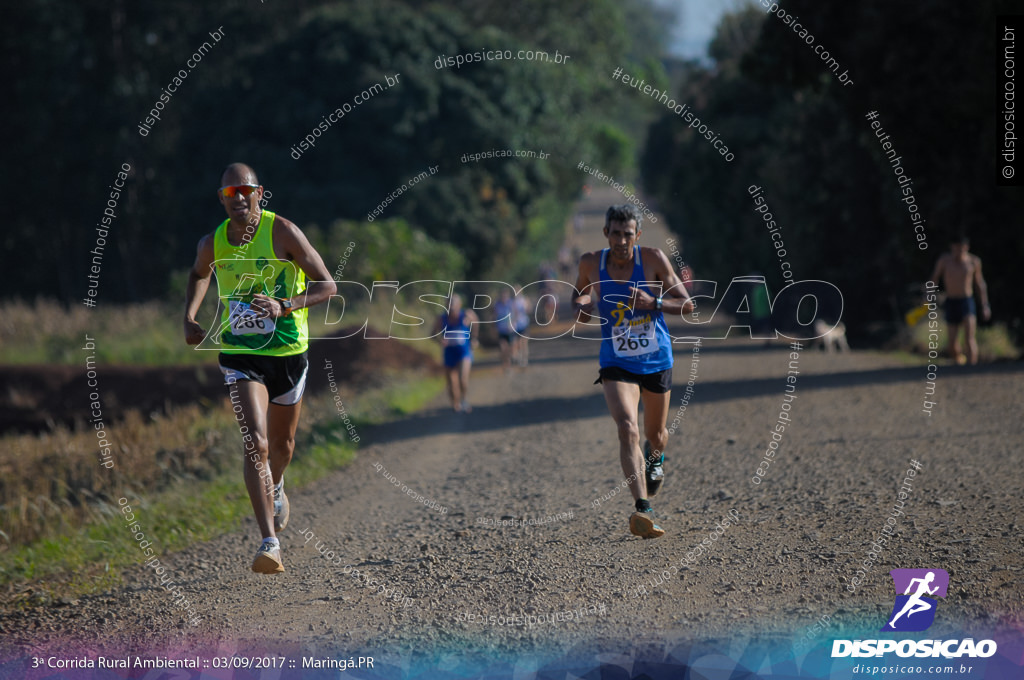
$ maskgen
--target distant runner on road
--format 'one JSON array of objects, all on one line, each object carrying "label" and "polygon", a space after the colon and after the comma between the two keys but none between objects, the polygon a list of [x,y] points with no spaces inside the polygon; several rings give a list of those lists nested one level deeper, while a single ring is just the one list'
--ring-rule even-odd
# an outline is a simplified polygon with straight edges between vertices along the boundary
[{"label": "distant runner on road", "polygon": [[529,360],[529,337],[526,333],[530,326],[530,302],[520,289],[512,301],[513,324],[515,333],[513,340],[513,361],[521,368],[527,368]]},{"label": "distant runner on road", "polygon": [[468,386],[473,357],[472,350],[478,343],[475,334],[479,317],[471,310],[463,310],[461,295],[452,294],[448,311],[440,316],[435,327],[435,333],[440,333],[438,339],[444,349],[443,362],[445,367],[446,385],[453,409],[457,412],[468,413],[472,410],[468,402]]},{"label": "distant runner on road", "polygon": [[[991,316],[986,283],[982,275],[982,266],[980,258],[968,252],[970,240],[965,236],[960,236],[951,241],[951,251],[940,257],[930,278],[934,283],[940,283],[946,292],[945,313],[950,341],[950,351],[952,359],[959,364],[969,361],[972,365],[978,363],[978,348],[975,336],[977,319],[977,311],[974,296],[974,286],[978,289],[982,310],[982,318],[987,321]],[[968,354],[965,358],[960,347],[960,329],[963,325]]]},{"label": "distant runner on road", "polygon": [[187,344],[198,345],[208,333],[195,319],[209,286],[211,274],[216,271],[217,287],[224,309],[214,341],[222,346],[219,359],[243,438],[245,483],[263,540],[251,567],[254,572],[267,574],[284,572],[277,532],[286,528],[290,508],[283,488],[283,473],[294,453],[294,440],[307,374],[308,325],[306,308],[325,301],[336,292],[336,285],[321,258],[294,223],[260,206],[264,191],[253,169],[237,162],[224,169],[218,196],[229,218],[200,240],[187,285],[184,331]]},{"label": "distant runner on road", "polygon": [[[663,315],[691,313],[694,305],[662,250],[637,245],[641,232],[642,215],[633,205],[625,204],[609,207],[603,232],[610,246],[599,252],[584,253],[580,259],[574,306],[588,315],[595,313],[601,322],[600,372],[596,383],[602,383],[609,410],[618,428],[620,463],[635,501],[635,511],[629,520],[630,532],[645,539],[660,537],[665,531],[655,524],[649,499],[657,493],[664,478],[664,455],[668,434],[665,426],[670,407],[673,358],[671,341]],[[647,439],[641,451],[638,409],[641,399],[644,407],[644,431]]]},{"label": "distant runner on road", "polygon": [[508,289],[503,289],[495,306],[495,317],[497,324],[499,350],[501,354],[503,370],[506,375],[510,372],[510,368],[514,352],[517,336],[513,319],[514,313],[512,296]]}]

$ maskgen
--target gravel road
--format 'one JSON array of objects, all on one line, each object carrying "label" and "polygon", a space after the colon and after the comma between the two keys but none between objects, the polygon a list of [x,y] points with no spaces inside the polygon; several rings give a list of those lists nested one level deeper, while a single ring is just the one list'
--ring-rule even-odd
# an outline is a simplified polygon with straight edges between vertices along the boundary
[{"label": "gravel road", "polygon": [[[397,665],[415,662],[486,664],[506,655],[542,657],[618,645],[662,650],[682,640],[749,635],[810,638],[809,647],[853,631],[881,628],[894,600],[890,568],[939,567],[950,572],[950,589],[931,632],[939,636],[970,626],[1022,626],[1022,448],[1022,363],[939,368],[932,416],[922,413],[926,370],[871,351],[832,355],[803,347],[788,427],[759,485],[752,482],[781,410],[792,349],[780,343],[769,347],[742,338],[702,342],[694,390],[667,449],[666,482],[654,505],[667,535],[646,542],[628,534],[627,519],[633,507],[618,464],[616,435],[596,379],[598,342],[569,338],[532,342],[530,367],[507,376],[486,355],[473,372],[471,414],[453,414],[442,403],[400,422],[361,432],[363,445],[354,464],[304,489],[290,488],[292,520],[282,539],[286,573],[272,578],[247,570],[259,536],[251,519],[240,531],[161,559],[203,619],[191,627],[148,568],[134,570],[123,589],[60,606],[12,614],[6,626],[5,651],[24,654],[43,649],[169,651],[199,645],[219,653],[249,647],[309,654],[373,652]],[[919,465],[890,539],[856,584],[852,580],[896,505],[913,460]],[[693,354],[691,344],[677,344],[672,419],[677,415]],[[589,214],[582,248],[599,247],[598,216]],[[666,233],[651,225],[642,242],[664,247]],[[725,520],[710,547],[697,548]]]}]

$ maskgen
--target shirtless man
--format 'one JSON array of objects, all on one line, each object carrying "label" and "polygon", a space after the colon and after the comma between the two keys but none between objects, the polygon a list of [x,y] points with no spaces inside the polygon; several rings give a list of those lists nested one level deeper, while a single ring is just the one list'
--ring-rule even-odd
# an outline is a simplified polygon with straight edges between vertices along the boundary
[{"label": "shirtless man", "polygon": [[[618,429],[620,464],[635,502],[635,511],[629,520],[630,532],[645,539],[661,537],[665,532],[654,521],[649,500],[658,491],[664,478],[663,465],[668,436],[666,421],[670,406],[673,362],[672,339],[667,330],[663,314],[691,313],[693,304],[665,254],[659,249],[636,245],[641,234],[642,214],[631,204],[609,207],[604,230],[609,247],[599,252],[584,253],[580,259],[574,306],[588,316],[592,313],[601,320],[600,368],[598,382],[602,384],[607,405]],[[641,451],[638,407],[641,399],[644,407],[644,431],[647,441]]]},{"label": "shirtless man", "polygon": [[[988,299],[987,286],[982,275],[982,264],[980,258],[968,252],[969,240],[965,235],[952,240],[951,251],[940,257],[930,278],[935,283],[941,282],[947,296],[945,303],[945,318],[949,326],[950,350],[953,360],[962,365],[966,360],[975,365],[978,360],[978,349],[975,337],[977,318],[973,289],[977,286],[982,308],[982,318],[987,321],[991,315]],[[960,326],[965,328],[965,338],[968,354],[965,359],[960,346]]]}]

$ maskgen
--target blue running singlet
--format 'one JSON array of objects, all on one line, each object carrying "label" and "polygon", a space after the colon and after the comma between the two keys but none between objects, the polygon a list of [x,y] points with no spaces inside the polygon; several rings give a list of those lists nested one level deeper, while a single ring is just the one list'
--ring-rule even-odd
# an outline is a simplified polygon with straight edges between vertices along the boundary
[{"label": "blue running singlet", "polygon": [[460,310],[456,325],[449,325],[447,312],[441,316],[441,320],[444,336],[448,341],[448,345],[444,347],[444,366],[449,367],[457,367],[465,357],[472,359],[470,328],[465,322],[465,310]]},{"label": "blue running singlet", "polygon": [[609,249],[604,249],[601,254],[599,275],[600,295],[597,305],[598,314],[604,321],[601,326],[602,340],[600,352],[600,367],[616,366],[633,373],[644,375],[663,371],[672,367],[674,362],[671,341],[662,312],[650,310],[631,310],[628,305],[630,297],[629,288],[634,286],[657,297],[657,288],[644,284],[644,275],[639,246],[634,246],[634,266],[628,283],[612,280],[607,271],[606,265]]}]

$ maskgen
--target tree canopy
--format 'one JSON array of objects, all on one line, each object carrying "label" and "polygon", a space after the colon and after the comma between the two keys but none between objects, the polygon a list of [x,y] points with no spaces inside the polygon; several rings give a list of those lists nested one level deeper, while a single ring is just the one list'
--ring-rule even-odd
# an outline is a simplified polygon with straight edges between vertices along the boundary
[{"label": "tree canopy", "polygon": [[[124,163],[131,167],[125,189],[118,194],[103,253],[101,295],[109,301],[146,299],[166,293],[172,273],[190,264],[198,238],[225,218],[214,193],[223,167],[234,160],[251,164],[273,196],[267,206],[300,224],[328,229],[339,220],[362,222],[364,229],[387,229],[387,218],[403,218],[415,229],[459,248],[470,275],[498,272],[512,259],[530,221],[542,218],[557,230],[581,184],[574,166],[583,157],[616,172],[630,166],[645,132],[635,112],[610,111],[611,66],[641,60],[658,65],[666,35],[649,0],[549,3],[531,0],[510,8],[496,2],[385,0],[378,2],[219,3],[208,7],[176,2],[140,5],[68,0],[29,0],[8,11],[3,48],[14,106],[6,128],[11,211],[3,238],[6,252],[32,252],[35,258],[18,262],[8,293],[25,297],[44,295],[70,300],[80,298],[113,181]],[[436,69],[437,58],[488,51],[507,57]],[[530,150],[539,155],[527,158],[494,157],[465,162],[462,156],[497,149]],[[537,52],[533,60],[506,58],[520,50]],[[366,216],[387,202],[377,221]],[[297,148],[309,136],[315,147]],[[159,119],[146,119],[156,106]]]},{"label": "tree canopy", "polygon": [[[947,0],[926,3],[827,3],[793,0],[784,4],[787,14],[798,18],[812,45],[778,16],[767,16],[759,3],[724,18],[710,47],[715,66],[685,68],[681,99],[698,101],[699,113],[737,154],[733,163],[723,163],[719,153],[677,116],[665,114],[652,127],[642,164],[646,187],[657,196],[699,277],[723,280],[760,270],[774,292],[784,283],[776,247],[751,197],[751,187],[760,187],[776,223],[796,279],[822,279],[836,284],[845,295],[845,316],[857,326],[903,318],[909,285],[923,283],[952,236],[963,230],[972,238],[972,250],[982,257],[996,315],[1019,327],[1024,292],[1010,280],[1024,253],[1024,241],[1018,233],[1023,196],[1018,188],[996,186],[996,49],[996,15],[1011,12],[1009,2],[973,4]],[[872,111],[898,154],[922,217],[927,249],[921,249],[901,185],[867,115]],[[840,64],[835,74],[813,49],[820,45]],[[841,83],[838,76],[847,70],[853,85]]]}]

